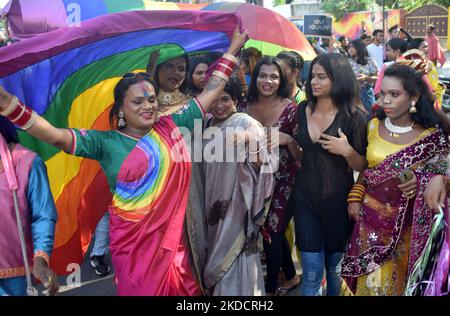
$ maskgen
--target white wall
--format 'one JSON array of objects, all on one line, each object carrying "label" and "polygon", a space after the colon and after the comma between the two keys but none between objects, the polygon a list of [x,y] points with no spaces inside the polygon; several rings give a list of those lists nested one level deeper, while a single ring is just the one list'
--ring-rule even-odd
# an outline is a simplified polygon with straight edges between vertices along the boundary
[{"label": "white wall", "polygon": [[0,0],[0,9],[1,9],[7,4],[9,0]]},{"label": "white wall", "polygon": [[273,7],[272,10],[276,11],[278,13],[284,17],[288,19],[290,19],[291,15],[291,5],[289,4],[285,4],[287,5],[281,5]]}]

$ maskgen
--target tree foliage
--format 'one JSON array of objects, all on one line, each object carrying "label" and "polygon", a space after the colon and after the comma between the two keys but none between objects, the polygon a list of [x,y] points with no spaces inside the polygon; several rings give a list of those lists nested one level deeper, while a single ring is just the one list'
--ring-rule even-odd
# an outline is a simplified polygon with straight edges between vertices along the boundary
[{"label": "tree foliage", "polygon": [[364,11],[368,9],[370,4],[374,2],[371,0],[357,0],[359,1],[351,0],[323,0],[322,3],[322,9],[326,12],[331,14],[337,19],[335,20],[340,20],[346,13],[354,11]]},{"label": "tree foliage", "polygon": [[404,9],[410,11],[414,10],[422,6],[429,4],[438,4],[446,8],[450,7],[450,0],[381,0],[323,0],[322,5],[322,9],[326,12],[331,14],[338,20],[342,18],[346,13],[356,11],[364,11],[369,10],[375,4],[381,7],[384,4],[386,10],[393,9]]}]

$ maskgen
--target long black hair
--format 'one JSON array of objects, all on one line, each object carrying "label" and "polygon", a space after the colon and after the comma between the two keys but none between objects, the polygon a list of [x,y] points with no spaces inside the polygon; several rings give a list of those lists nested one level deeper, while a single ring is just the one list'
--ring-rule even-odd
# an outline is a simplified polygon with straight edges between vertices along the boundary
[{"label": "long black hair", "polygon": [[183,94],[188,94],[189,92],[189,87],[188,89],[189,83],[189,68],[188,70],[189,64],[189,59],[187,54],[180,56],[172,58],[156,66],[155,74],[154,75],[154,79],[159,88],[160,84],[159,79],[159,72],[162,66],[168,62],[169,62],[174,59],[183,58],[185,61],[186,69],[185,73],[185,77],[179,89]]},{"label": "long black hair", "polygon": [[228,81],[223,91],[229,94],[234,102],[235,102],[237,106],[239,103],[243,101],[244,97],[242,88],[239,79],[233,76],[228,80]]},{"label": "long black hair", "polygon": [[302,70],[304,66],[304,60],[302,56],[298,53],[294,51],[283,51],[279,53],[278,53],[276,57],[283,60],[287,62],[287,63],[292,69],[296,69],[300,71],[296,79],[297,86],[301,86],[301,76]]},{"label": "long black hair", "polygon": [[195,71],[195,70],[199,64],[206,64],[208,68],[210,64],[206,58],[200,57],[191,57],[189,60],[189,66],[188,83],[188,87],[190,91],[193,95],[198,95],[201,91],[196,87],[194,85],[192,77]]},{"label": "long black hair", "polygon": [[318,55],[312,62],[306,86],[306,92],[307,98],[310,102],[311,106],[311,111],[314,112],[317,102],[317,98],[313,94],[311,85],[313,66],[317,64],[323,67],[327,75],[332,82],[332,87],[330,97],[333,103],[346,118],[350,118],[353,113],[358,109],[364,112],[360,104],[358,84],[352,69],[346,58],[340,54],[334,53],[332,54],[326,54]]},{"label": "long black hair", "polygon": [[280,96],[284,98],[289,98],[291,92],[291,88],[287,81],[287,78],[284,69],[281,64],[279,58],[268,56],[264,56],[266,57],[261,58],[256,65],[251,77],[251,81],[249,90],[248,99],[249,102],[257,102],[259,93],[258,92],[256,83],[260,72],[261,67],[264,65],[274,65],[277,67],[280,77],[280,82],[277,93]]},{"label": "long black hair", "polygon": [[[410,66],[398,64],[394,64],[385,69],[384,77],[394,77],[399,79],[409,96],[419,96],[415,106],[418,109],[416,113],[411,114],[411,120],[424,128],[439,127],[448,135],[450,134],[450,122],[443,112],[435,109],[434,105],[435,99],[422,79],[423,73],[419,71],[418,73]],[[377,110],[376,115],[378,119],[383,120],[386,116],[382,108]]]},{"label": "long black hair", "polygon": [[9,122],[9,120],[2,116],[0,116],[0,133],[4,138],[7,143],[18,143],[18,137],[16,129],[13,124]]},{"label": "long black hair", "polygon": [[368,62],[369,56],[366,45],[365,44],[363,40],[359,39],[351,41],[351,45],[356,49],[357,54],[356,52],[357,57],[356,62],[361,65],[366,65]]},{"label": "long black hair", "polygon": [[117,125],[119,111],[122,106],[125,95],[131,85],[145,81],[149,82],[153,86],[155,90],[155,94],[158,95],[159,91],[158,85],[151,79],[150,79],[148,74],[142,75],[138,73],[134,76],[130,78],[122,78],[116,85],[114,89],[114,103],[110,111],[109,116],[110,127],[114,130]]}]

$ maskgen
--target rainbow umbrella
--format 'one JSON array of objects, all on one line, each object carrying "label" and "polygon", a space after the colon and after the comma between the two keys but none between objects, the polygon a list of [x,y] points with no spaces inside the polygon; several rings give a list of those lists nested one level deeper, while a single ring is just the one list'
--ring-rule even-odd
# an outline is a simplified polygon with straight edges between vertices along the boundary
[{"label": "rainbow umbrella", "polygon": [[250,40],[247,42],[246,47],[254,47],[261,51],[263,54],[275,56],[279,52],[285,50],[294,50],[301,54],[305,60],[312,60],[316,55],[313,49],[304,35],[294,24],[276,12],[263,7],[244,3],[221,2],[212,4],[205,7],[201,10],[215,11],[232,12],[238,13],[241,16],[243,28],[249,30],[249,34]]},{"label": "rainbow umbrella", "polygon": [[[125,72],[145,69],[150,54],[157,48],[161,48],[161,61],[187,53],[195,53],[201,51],[226,52],[233,32],[240,22],[237,14],[197,11],[130,11],[106,15],[83,22],[80,27],[67,27],[30,38],[0,49],[0,84],[55,126],[104,130],[109,129],[108,113],[113,103],[113,88]],[[81,262],[97,223],[106,210],[111,198],[104,174],[96,161],[71,156],[52,146],[37,140],[26,133],[20,131],[19,136],[22,144],[38,153],[46,163],[52,192],[58,211],[54,248],[51,264],[58,274],[67,273],[68,264]]]},{"label": "rainbow umbrella", "polygon": [[167,2],[158,2],[145,0],[45,0],[45,6],[42,1],[32,0],[11,0],[0,12],[8,17],[9,25],[13,36],[17,38],[25,38],[50,31],[67,26],[76,22],[82,22],[100,16],[112,13],[116,13],[137,10],[199,10],[207,4],[190,4]]}]

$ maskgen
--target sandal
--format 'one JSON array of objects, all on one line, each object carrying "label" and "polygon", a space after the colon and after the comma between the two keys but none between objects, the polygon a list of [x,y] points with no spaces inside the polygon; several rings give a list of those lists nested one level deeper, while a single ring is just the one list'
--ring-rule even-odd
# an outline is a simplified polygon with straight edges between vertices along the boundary
[{"label": "sandal", "polygon": [[282,286],[277,289],[275,293],[275,296],[283,296],[285,295],[292,290],[299,286],[300,282],[300,278],[297,276],[295,277],[293,277],[298,279],[298,282],[297,282],[293,285],[289,287],[284,287]]}]

